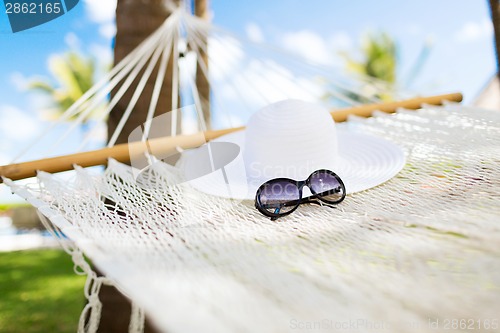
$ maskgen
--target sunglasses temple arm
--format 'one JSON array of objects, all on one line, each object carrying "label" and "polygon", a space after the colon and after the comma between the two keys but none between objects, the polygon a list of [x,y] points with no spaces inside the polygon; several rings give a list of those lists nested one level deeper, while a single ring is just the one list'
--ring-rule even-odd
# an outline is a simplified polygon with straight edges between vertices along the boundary
[{"label": "sunglasses temple arm", "polygon": [[[301,200],[300,204],[309,203],[331,208],[336,209],[335,205],[330,205],[319,200],[315,199],[306,198]],[[278,215],[279,211],[283,206],[296,205],[297,201],[295,200],[296,201],[289,202],[277,208],[276,209],[274,213]],[[272,216],[270,217],[271,221],[274,221],[278,219],[283,216]],[[265,205],[264,208],[269,205]],[[272,207],[268,207],[266,208],[270,208]]]},{"label": "sunglasses temple arm", "polygon": [[262,204],[261,207],[265,209],[273,208],[277,208],[281,209],[283,207],[296,206],[298,202],[302,203],[302,200],[295,200],[291,201],[287,201],[289,202],[279,204],[279,207],[274,207],[277,205],[271,204],[266,205]]},{"label": "sunglasses temple arm", "polygon": [[323,202],[318,199],[305,198],[301,203],[301,204],[306,203],[314,204],[319,205],[324,207],[328,207],[334,209],[336,209],[336,207],[334,204],[330,204],[325,202]]},{"label": "sunglasses temple arm", "polygon": [[266,209],[273,208],[280,209],[283,207],[295,206],[299,201],[300,203],[301,204],[308,203],[335,208],[334,204],[330,204],[323,202],[316,198],[306,198],[302,199],[296,200],[285,202],[287,203],[280,204],[279,207],[275,207],[275,205],[261,205],[262,208]]}]

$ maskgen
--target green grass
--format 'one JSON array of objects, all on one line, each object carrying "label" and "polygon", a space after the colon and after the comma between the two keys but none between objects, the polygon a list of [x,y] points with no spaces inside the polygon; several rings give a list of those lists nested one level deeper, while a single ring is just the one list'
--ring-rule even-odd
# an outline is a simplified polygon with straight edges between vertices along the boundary
[{"label": "green grass", "polygon": [[14,208],[20,207],[31,206],[27,203],[19,202],[20,203],[17,202],[13,203],[0,203],[0,213],[8,210]]},{"label": "green grass", "polygon": [[76,332],[79,317],[84,305],[83,287],[85,280],[85,276],[77,276],[73,271],[73,265],[68,254],[60,250],[35,250],[4,253],[0,253],[0,333],[29,333],[42,332],[47,333]]}]

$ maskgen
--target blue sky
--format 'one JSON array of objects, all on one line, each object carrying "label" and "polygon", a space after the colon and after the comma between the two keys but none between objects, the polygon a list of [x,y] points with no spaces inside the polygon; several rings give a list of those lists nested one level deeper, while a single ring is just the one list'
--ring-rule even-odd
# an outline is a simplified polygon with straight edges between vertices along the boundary
[{"label": "blue sky", "polygon": [[[492,39],[492,30],[486,1],[456,0],[436,0],[404,1],[384,0],[374,1],[362,0],[340,1],[325,0],[307,1],[292,0],[266,1],[262,0],[244,1],[214,0],[210,2],[213,23],[254,40],[276,45],[313,61],[342,68],[342,62],[338,54],[343,51],[354,53],[359,48],[362,37],[369,31],[385,31],[395,38],[400,49],[398,76],[400,82],[407,90],[425,94],[456,91],[464,92],[466,103],[470,103],[495,71],[494,49]],[[112,50],[111,46],[114,33],[114,0],[82,0],[75,8],[60,18],[24,32],[12,34],[2,2],[0,6],[0,79],[4,86],[0,90],[0,164],[6,164],[24,146],[30,142],[46,123],[40,114],[41,97],[28,93],[22,88],[31,77],[50,76],[46,66],[50,58],[72,48],[94,56],[102,62],[111,61]],[[431,49],[428,59],[418,77],[410,77],[410,71],[424,43],[430,43]],[[70,152],[81,137],[81,133],[76,133],[52,154]],[[0,187],[0,201],[13,200],[5,195],[5,186]],[[51,133],[46,140],[51,141],[61,133],[61,128]],[[32,152],[27,159],[42,157],[45,152]]]},{"label": "blue sky", "polygon": [[418,91],[425,90],[454,90],[463,91],[467,101],[472,101],[478,90],[493,73],[495,66],[492,39],[492,30],[486,1],[460,1],[454,0],[424,1],[334,1],[320,0],[309,2],[295,0],[285,1],[267,1],[259,0],[251,2],[253,6],[231,5],[223,1],[212,1],[215,23],[244,34],[250,23],[259,26],[266,42],[283,45],[283,40],[296,38],[300,42],[300,33],[307,32],[318,37],[314,47],[301,48],[320,55],[328,50],[328,55],[334,58],[339,51],[359,48],[361,38],[366,32],[376,30],[389,32],[396,40],[400,48],[400,79],[406,83],[409,68],[413,65],[418,53],[426,42],[432,42],[431,53],[419,77],[410,88]]}]

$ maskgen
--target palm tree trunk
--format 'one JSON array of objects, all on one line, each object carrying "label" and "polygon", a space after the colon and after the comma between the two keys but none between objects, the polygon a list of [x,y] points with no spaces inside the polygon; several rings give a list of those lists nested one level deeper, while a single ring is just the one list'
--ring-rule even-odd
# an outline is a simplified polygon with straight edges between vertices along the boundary
[{"label": "palm tree trunk", "polygon": [[[117,31],[114,52],[114,61],[116,65],[119,62],[146,38],[160,26],[170,14],[169,10],[163,5],[164,0],[118,0],[116,12],[116,21]],[[129,135],[133,130],[145,122],[159,65],[157,64],[129,119],[126,123],[124,128],[120,134],[116,143],[126,143]],[[173,56],[170,59],[158,102],[155,112],[155,116],[169,112],[172,108],[172,82]],[[110,114],[108,121],[108,138],[110,138],[129,103],[140,78],[142,73],[141,73],[115,107]],[[166,124],[167,132],[161,134],[169,135],[170,124]],[[118,86],[112,91],[112,96],[116,93],[120,86]],[[176,126],[180,129],[180,123]],[[181,117],[177,117],[179,121]]]},{"label": "palm tree trunk", "polygon": [[[211,127],[211,121],[210,98],[210,87],[208,79],[205,75],[199,63],[197,63],[196,80],[196,86],[200,97],[203,114],[208,129],[212,128]],[[195,0],[194,9],[195,15],[199,17],[204,19],[208,19],[209,12],[208,11],[208,4],[207,0]],[[201,49],[199,49],[201,60],[204,64],[208,73],[208,55]],[[201,42],[207,47],[207,41],[206,37],[201,37]]]},{"label": "palm tree trunk", "polygon": [[500,6],[498,0],[489,0],[489,4],[491,15],[494,31],[496,51],[497,67],[497,75],[500,80]]},{"label": "palm tree trunk", "polygon": [[[163,4],[165,0],[117,0],[116,21],[117,31],[114,52],[114,63],[116,64],[120,61],[153,32],[167,19],[170,13]],[[103,304],[100,323],[98,332],[105,333],[116,333],[127,332],[130,319],[131,307],[128,299],[113,287],[103,285],[99,296]],[[116,143],[126,143],[129,135],[133,130],[145,122],[150,103],[155,81],[159,67],[159,63],[152,74],[131,115],[120,134]],[[138,77],[111,112],[107,122],[108,128],[108,139],[112,136],[120,120],[130,101],[141,76],[140,72]],[[155,112],[155,116],[171,111],[172,107],[172,82],[173,56],[170,59],[158,102]],[[155,332],[146,319],[145,332]],[[162,135],[168,135],[171,127],[167,122],[165,128],[167,132]],[[115,95],[120,86],[111,92],[111,96]],[[180,129],[180,115],[177,122]]]}]

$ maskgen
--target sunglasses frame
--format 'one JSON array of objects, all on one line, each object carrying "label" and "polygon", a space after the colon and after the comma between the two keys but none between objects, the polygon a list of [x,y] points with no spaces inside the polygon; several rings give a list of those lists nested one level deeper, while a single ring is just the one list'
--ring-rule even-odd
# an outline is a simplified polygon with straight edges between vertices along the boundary
[{"label": "sunglasses frame", "polygon": [[[343,182],[340,177],[331,170],[324,169],[320,169],[311,173],[307,179],[302,181],[298,181],[288,178],[278,178],[272,179],[262,184],[258,189],[256,193],[255,200],[255,208],[264,215],[271,218],[271,220],[275,220],[279,218],[290,214],[294,212],[301,204],[306,203],[319,203],[314,199],[317,199],[327,204],[332,205],[338,204],[344,200],[346,196],[346,191],[345,186]],[[299,198],[294,208],[287,212],[275,214],[268,211],[262,207],[263,205],[260,200],[260,195],[265,185],[277,181],[285,181],[295,185],[299,191]],[[314,191],[310,185],[310,179],[316,174],[322,172],[326,173],[332,176],[337,180],[340,185],[342,189],[343,195],[339,200],[333,201],[327,200],[323,197]],[[304,186],[307,186],[310,190],[313,195],[304,199],[302,195],[302,191]]]}]

